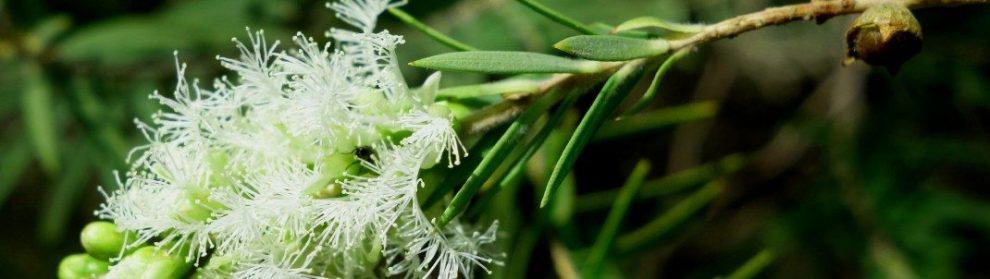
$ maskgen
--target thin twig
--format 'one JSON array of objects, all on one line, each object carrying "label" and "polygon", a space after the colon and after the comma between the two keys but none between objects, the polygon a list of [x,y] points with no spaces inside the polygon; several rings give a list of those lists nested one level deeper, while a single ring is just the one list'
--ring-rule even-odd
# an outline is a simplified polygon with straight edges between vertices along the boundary
[{"label": "thin twig", "polygon": [[[689,37],[669,41],[671,50],[676,50],[694,47],[713,41],[734,37],[746,32],[756,30],[764,27],[783,24],[798,21],[808,21],[812,20],[823,21],[835,16],[858,13],[875,6],[891,3],[900,4],[912,9],[955,6],[975,4],[988,4],[990,0],[827,0],[782,6],[738,16],[707,26],[700,32]],[[546,89],[531,93],[532,96],[518,96],[519,98],[508,103],[486,110],[482,114],[465,121],[465,127],[475,127],[464,132],[470,133],[478,131],[485,131],[489,128],[503,124],[509,121],[522,109],[518,106],[527,106],[531,101],[547,91]],[[640,59],[622,62],[613,62],[616,64],[603,68],[601,73],[577,75],[571,74],[561,74],[553,79],[547,81],[542,88],[548,89],[558,84],[574,79],[589,79],[599,81],[626,63],[631,63]]]}]

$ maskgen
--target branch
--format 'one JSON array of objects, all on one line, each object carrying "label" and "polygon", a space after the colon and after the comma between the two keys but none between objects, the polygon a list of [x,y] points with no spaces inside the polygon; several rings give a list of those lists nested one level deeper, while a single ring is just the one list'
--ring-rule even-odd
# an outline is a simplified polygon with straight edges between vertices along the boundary
[{"label": "branch", "polygon": [[779,25],[796,21],[815,20],[821,22],[835,16],[858,13],[877,5],[889,3],[897,3],[912,9],[940,6],[954,6],[970,4],[981,4],[990,3],[990,0],[824,0],[783,6],[743,15],[728,19],[705,27],[704,30],[687,38],[670,41],[671,49],[678,49],[695,46],[720,39],[731,38],[743,33],[768,26]]},{"label": "branch", "polygon": [[[821,22],[835,16],[860,13],[871,7],[889,3],[897,3],[912,9],[935,7],[945,7],[976,4],[988,4],[990,0],[819,0],[806,3],[789,5],[766,9],[762,11],[741,15],[707,26],[701,31],[689,37],[669,41],[672,51],[691,48],[710,42],[737,36],[743,33],[769,26],[780,25],[792,22],[814,20]],[[524,96],[514,96],[515,98],[485,110],[478,115],[465,119],[464,126],[470,128],[463,132],[469,135],[477,134],[510,121],[524,107],[557,85],[572,82],[578,80],[599,82],[624,64],[642,60],[638,59],[622,62],[613,62],[599,73],[591,74],[560,74],[542,84],[541,89]]]}]

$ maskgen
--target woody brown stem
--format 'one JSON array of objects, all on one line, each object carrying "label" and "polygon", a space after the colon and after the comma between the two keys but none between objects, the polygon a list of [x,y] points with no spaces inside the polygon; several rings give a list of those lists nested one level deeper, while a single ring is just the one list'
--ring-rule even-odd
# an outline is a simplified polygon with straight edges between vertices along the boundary
[{"label": "woody brown stem", "polygon": [[[816,20],[820,22],[835,16],[858,13],[875,6],[891,3],[900,4],[911,9],[916,9],[932,7],[944,7],[977,4],[988,4],[990,0],[822,0],[771,8],[760,11],[737,16],[705,27],[702,31],[688,37],[669,41],[671,50],[675,50],[695,47],[710,42],[728,38],[732,38],[743,33],[769,26],[786,24],[790,22]],[[560,74],[549,80],[543,85],[539,91],[533,92],[526,96],[517,96],[513,99],[484,111],[480,114],[465,120],[465,127],[473,127],[465,133],[474,134],[511,121],[514,115],[533,100],[544,94],[555,85],[565,83],[571,79],[602,79],[625,63],[629,63],[637,60],[632,60],[603,67],[601,73],[580,75],[572,74]]]}]

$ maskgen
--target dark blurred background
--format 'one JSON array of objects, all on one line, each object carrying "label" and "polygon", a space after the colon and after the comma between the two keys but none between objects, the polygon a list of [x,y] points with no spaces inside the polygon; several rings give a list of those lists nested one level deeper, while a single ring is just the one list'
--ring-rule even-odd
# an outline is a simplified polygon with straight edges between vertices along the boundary
[{"label": "dark blurred background", "polygon": [[[761,276],[798,278],[988,278],[990,273],[990,75],[990,5],[915,11],[924,31],[924,50],[894,75],[859,63],[842,68],[845,29],[853,17],[837,17],[821,25],[805,22],[767,28],[704,46],[675,66],[662,83],[655,109],[706,100],[718,103],[718,115],[707,120],[595,143],[577,161],[575,196],[618,188],[639,158],[647,158],[654,164],[649,178],[660,178],[738,153],[746,160],[740,171],[723,177],[728,186],[705,207],[656,243],[616,260],[609,274],[632,278],[709,278],[731,272],[763,249],[776,256]],[[342,26],[321,1],[274,1],[246,0],[166,1],[0,0],[0,278],[54,277],[58,259],[81,250],[77,234],[102,199],[96,187],[116,188],[112,170],[126,170],[125,154],[143,141],[132,124],[135,118],[147,121],[159,107],[147,97],[152,91],[172,92],[175,80],[174,50],[190,66],[188,76],[199,77],[207,87],[213,78],[225,75],[213,56],[237,56],[231,37],[246,37],[245,27],[264,30],[267,37],[285,42],[297,31],[319,38],[329,28]],[[575,33],[544,18],[512,0],[415,0],[403,9],[441,31],[481,49],[553,52],[551,44]],[[549,230],[526,230],[527,218],[503,221],[508,267],[499,276],[558,277],[553,255],[561,243],[578,253],[593,242],[607,209],[582,209],[579,203]],[[632,18],[647,15],[680,22],[710,22],[795,1],[733,0],[542,0],[547,5],[587,23],[617,24]],[[379,27],[407,37],[398,54],[403,62],[450,51],[385,14]],[[635,204],[624,228],[629,231],[648,222],[692,195],[689,188]],[[443,86],[470,84],[498,78],[474,74],[444,73]],[[429,72],[404,66],[409,84],[418,84]],[[523,203],[520,216],[535,216],[534,206]],[[530,172],[531,184],[540,185],[543,174]],[[579,102],[584,109],[592,99],[586,97]]]}]

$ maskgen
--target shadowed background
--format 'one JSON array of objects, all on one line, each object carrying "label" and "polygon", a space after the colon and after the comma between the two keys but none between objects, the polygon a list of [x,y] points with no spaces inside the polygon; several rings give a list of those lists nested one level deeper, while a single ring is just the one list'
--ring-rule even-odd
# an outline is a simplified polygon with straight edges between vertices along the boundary
[{"label": "shadowed background", "polygon": [[[515,278],[523,274],[538,278],[558,276],[561,250],[579,255],[592,244],[612,202],[591,194],[619,188],[639,159],[649,159],[653,166],[647,177],[662,190],[633,204],[622,231],[630,232],[662,216],[671,216],[671,225],[646,245],[624,252],[607,267],[609,276],[636,278],[708,278],[731,273],[753,257],[771,260],[761,275],[769,277],[868,277],[977,278],[990,276],[990,189],[990,132],[990,6],[917,10],[924,34],[924,49],[895,75],[859,63],[843,68],[844,32],[853,16],[837,17],[820,26],[808,21],[767,28],[703,46],[676,65],[663,81],[653,110],[704,101],[717,112],[706,119],[671,127],[662,123],[592,143],[578,160],[573,179],[561,194],[572,200],[544,218],[534,208],[548,173],[545,155],[567,140],[567,134],[553,133],[544,150],[532,160],[523,186],[500,197],[513,201],[515,215],[494,212],[481,218],[501,217],[501,249],[509,255],[495,276]],[[60,258],[81,251],[78,234],[102,199],[96,187],[116,188],[112,170],[125,170],[128,149],[144,142],[132,123],[135,118],[145,121],[160,107],[146,96],[157,89],[169,95],[175,84],[174,50],[190,67],[186,75],[200,78],[203,86],[226,73],[213,56],[237,56],[231,37],[246,38],[245,27],[265,30],[266,37],[287,43],[296,30],[320,39],[326,29],[342,26],[321,1],[0,1],[0,278],[53,277]],[[454,38],[485,50],[521,50],[556,53],[550,45],[575,33],[510,0],[415,0],[402,9]],[[673,21],[706,23],[795,1],[728,0],[543,0],[545,4],[586,23],[618,24],[625,20],[648,15]],[[398,51],[402,63],[451,50],[384,14],[379,27],[407,37]],[[706,169],[713,162],[726,162],[739,170],[706,177],[725,183],[714,195],[705,195],[704,180],[671,187],[662,178]],[[491,81],[501,77],[444,72],[443,87]],[[419,84],[430,72],[403,66],[409,84]],[[588,93],[577,106],[586,109],[592,99]],[[675,217],[671,212],[690,207],[694,209]],[[563,124],[575,125],[576,113]]]}]

